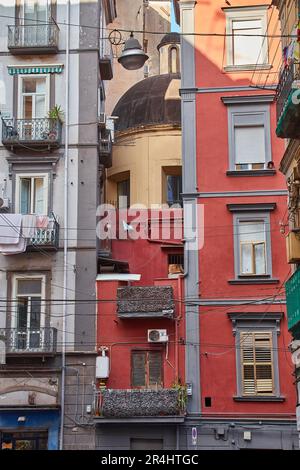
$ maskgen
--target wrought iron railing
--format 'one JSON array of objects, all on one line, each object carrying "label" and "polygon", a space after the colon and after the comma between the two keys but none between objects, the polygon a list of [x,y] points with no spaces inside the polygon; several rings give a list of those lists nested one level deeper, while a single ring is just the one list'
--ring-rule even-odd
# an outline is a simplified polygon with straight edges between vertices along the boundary
[{"label": "wrought iron railing", "polygon": [[55,353],[57,344],[57,329],[50,327],[43,327],[36,329],[31,329],[9,328],[0,329],[0,337],[4,338],[6,353]]},{"label": "wrought iron railing", "polygon": [[122,418],[140,416],[177,416],[185,413],[186,403],[185,392],[174,388],[167,389],[131,389],[125,390],[107,389],[94,391],[94,400],[93,407],[95,416],[100,416],[110,418]]},{"label": "wrought iron railing", "polygon": [[27,25],[8,26],[8,49],[27,48],[58,48],[59,30],[58,26],[54,23],[49,24]]},{"label": "wrought iron railing", "polygon": [[277,122],[279,119],[284,109],[285,105],[287,101],[292,88],[293,81],[299,79],[299,64],[296,64],[293,60],[291,63],[283,69],[279,77],[279,81],[278,86],[276,92],[276,102]]},{"label": "wrought iron railing", "polygon": [[45,247],[49,246],[58,248],[59,242],[59,225],[56,219],[54,218],[49,220],[47,227],[43,228],[37,228],[34,236],[30,239],[29,246]]},{"label": "wrought iron railing", "polygon": [[25,144],[38,144],[59,145],[61,141],[62,127],[61,120],[48,118],[30,119],[26,119],[2,118],[2,141],[4,145],[16,145],[24,143]]}]

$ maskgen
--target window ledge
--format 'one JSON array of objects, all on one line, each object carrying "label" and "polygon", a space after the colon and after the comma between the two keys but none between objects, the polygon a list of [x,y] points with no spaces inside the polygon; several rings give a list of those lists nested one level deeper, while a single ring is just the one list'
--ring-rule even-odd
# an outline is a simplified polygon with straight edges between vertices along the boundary
[{"label": "window ledge", "polygon": [[233,396],[233,400],[237,402],[283,402],[285,401],[285,397],[281,396],[238,396]]},{"label": "window ledge", "polygon": [[226,173],[227,176],[241,177],[248,176],[272,176],[276,174],[276,170],[270,169],[263,169],[259,170],[228,170]]},{"label": "window ledge", "polygon": [[255,276],[255,277],[248,278],[250,277],[237,279],[228,280],[228,283],[232,285],[236,285],[255,284],[276,284],[280,283],[278,278],[263,277]]},{"label": "window ledge", "polygon": [[267,70],[272,68],[272,65],[270,64],[250,64],[246,65],[229,65],[224,67],[224,71],[227,72],[235,72],[244,71],[263,70]]}]

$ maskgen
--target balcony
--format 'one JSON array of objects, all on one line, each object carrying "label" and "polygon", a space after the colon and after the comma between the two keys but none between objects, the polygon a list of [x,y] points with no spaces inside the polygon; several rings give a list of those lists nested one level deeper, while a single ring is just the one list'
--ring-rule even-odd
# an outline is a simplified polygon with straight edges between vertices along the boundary
[{"label": "balcony", "polygon": [[99,58],[99,62],[101,79],[104,80],[111,80],[113,77],[113,54],[112,45],[109,40],[110,39],[105,38],[101,38],[103,39],[100,39]]},{"label": "balcony", "polygon": [[34,236],[29,241],[27,245],[27,251],[32,251],[44,249],[53,250],[57,250],[59,246],[59,224],[55,218],[49,219],[48,226],[44,228],[37,228]]},{"label": "balcony", "polygon": [[59,27],[53,23],[50,24],[8,26],[8,48],[12,54],[18,55],[19,54],[29,54],[58,53]]},{"label": "balcony", "polygon": [[0,338],[4,338],[6,356],[8,354],[18,354],[22,355],[24,354],[43,355],[47,354],[52,355],[56,353],[57,339],[57,328],[47,327],[37,329],[24,329],[12,328],[0,329]]},{"label": "balcony", "polygon": [[100,130],[99,143],[100,164],[104,165],[105,168],[108,168],[112,166],[112,142],[111,131],[108,129],[106,129],[101,131]]},{"label": "balcony", "polygon": [[276,94],[277,108],[277,124],[276,133],[278,137],[285,138],[300,139],[300,114],[299,95],[296,95],[298,99],[294,100],[294,93],[300,86],[299,77],[300,79],[299,70],[299,64],[297,64],[292,61],[288,66],[284,68],[280,76]]},{"label": "balcony", "polygon": [[289,232],[286,238],[286,242],[287,260],[288,263],[300,263],[300,237],[299,230],[295,231],[293,231]]},{"label": "balcony", "polygon": [[39,148],[46,148],[51,149],[59,147],[61,143],[62,127],[61,120],[48,118],[38,119],[13,119],[2,118],[2,144],[12,149],[17,148],[30,148],[34,147]]},{"label": "balcony", "polygon": [[162,389],[158,390],[146,389],[141,390],[137,389],[121,390],[112,389],[98,390],[94,392],[94,414],[96,418],[105,419],[112,421],[126,418],[126,422],[130,418],[157,418],[162,421],[177,417],[178,418],[184,419],[185,409],[186,405],[179,389]]},{"label": "balcony", "polygon": [[172,319],[174,318],[175,306],[173,294],[173,288],[170,286],[162,286],[140,287],[131,286],[127,287],[118,288],[117,295],[117,313],[119,318],[167,318]]}]

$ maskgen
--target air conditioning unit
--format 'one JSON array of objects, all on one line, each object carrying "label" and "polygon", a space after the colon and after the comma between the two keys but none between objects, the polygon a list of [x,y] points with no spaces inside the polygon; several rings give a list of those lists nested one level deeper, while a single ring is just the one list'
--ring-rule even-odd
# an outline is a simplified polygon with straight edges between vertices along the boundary
[{"label": "air conditioning unit", "polygon": [[151,329],[153,330],[148,330],[148,342],[159,343],[163,342],[167,342],[168,340],[167,330],[163,329]]},{"label": "air conditioning unit", "polygon": [[103,112],[102,111],[99,115],[98,120],[98,122],[101,128],[105,128],[106,126],[106,114]]}]

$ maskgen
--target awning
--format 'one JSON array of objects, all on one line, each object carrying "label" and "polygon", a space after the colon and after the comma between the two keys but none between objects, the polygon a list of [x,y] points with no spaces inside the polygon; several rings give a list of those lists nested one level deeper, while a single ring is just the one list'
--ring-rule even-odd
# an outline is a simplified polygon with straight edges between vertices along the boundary
[{"label": "awning", "polygon": [[10,75],[27,74],[35,74],[56,73],[61,73],[63,69],[63,64],[52,64],[54,65],[50,65],[28,66],[23,65],[17,66],[8,66],[8,72]]}]

